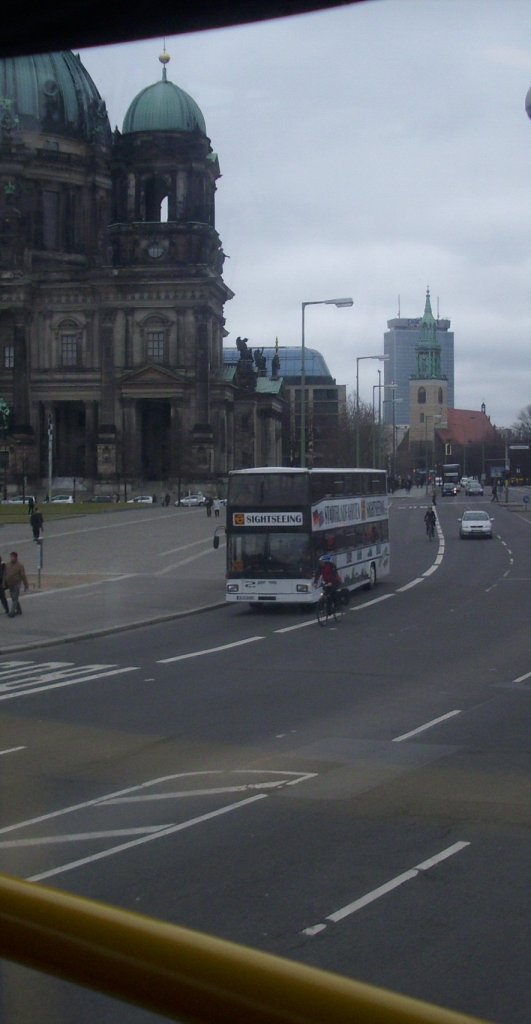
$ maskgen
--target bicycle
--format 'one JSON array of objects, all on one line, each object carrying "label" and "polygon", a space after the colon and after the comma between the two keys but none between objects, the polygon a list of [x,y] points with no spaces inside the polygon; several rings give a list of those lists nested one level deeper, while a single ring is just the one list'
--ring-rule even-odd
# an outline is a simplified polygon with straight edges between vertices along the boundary
[{"label": "bicycle", "polygon": [[327,626],[331,618],[336,624],[342,616],[343,604],[338,590],[334,592],[329,585],[323,585],[320,597],[317,603],[317,620],[320,626]]},{"label": "bicycle", "polygon": [[430,541],[434,539],[435,531],[435,523],[432,521],[426,521],[426,531],[428,538]]}]

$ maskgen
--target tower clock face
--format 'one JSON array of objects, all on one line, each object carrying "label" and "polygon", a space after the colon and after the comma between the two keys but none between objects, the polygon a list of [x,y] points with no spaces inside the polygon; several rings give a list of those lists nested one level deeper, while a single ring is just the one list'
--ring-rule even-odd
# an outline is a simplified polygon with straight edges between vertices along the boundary
[{"label": "tower clock face", "polygon": [[153,242],[148,247],[148,254],[151,259],[158,259],[162,256],[164,252],[164,248],[160,242]]}]

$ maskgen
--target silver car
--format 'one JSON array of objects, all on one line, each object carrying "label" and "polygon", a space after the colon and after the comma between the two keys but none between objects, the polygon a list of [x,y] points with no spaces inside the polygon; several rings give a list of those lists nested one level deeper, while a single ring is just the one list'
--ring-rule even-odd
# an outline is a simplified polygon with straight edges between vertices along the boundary
[{"label": "silver car", "polygon": [[482,485],[476,480],[469,480],[466,485],[465,491],[465,495],[470,496],[482,496],[484,492]]},{"label": "silver car", "polygon": [[487,512],[482,510],[469,510],[464,512],[460,521],[460,529],[459,534],[461,539],[465,539],[473,537],[484,537],[492,539],[493,534],[492,525],[493,521]]}]

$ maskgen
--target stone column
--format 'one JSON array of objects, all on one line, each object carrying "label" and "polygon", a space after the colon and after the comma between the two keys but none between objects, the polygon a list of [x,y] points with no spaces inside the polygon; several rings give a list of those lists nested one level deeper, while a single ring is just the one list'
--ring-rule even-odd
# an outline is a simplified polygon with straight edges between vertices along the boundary
[{"label": "stone column", "polygon": [[101,403],[100,420],[101,424],[110,425],[114,423],[114,327],[116,316],[116,310],[110,310],[101,312],[99,325],[100,335],[101,373],[102,399]]},{"label": "stone column", "polygon": [[84,403],[85,407],[85,476],[93,479],[97,472],[96,446],[97,434],[97,403],[94,401],[88,401]]},{"label": "stone column", "polygon": [[29,382],[27,358],[29,319],[22,311],[15,310],[14,339],[14,359],[13,392],[14,420],[11,425],[11,429],[29,423]]},{"label": "stone column", "polygon": [[139,420],[137,402],[133,399],[127,399],[123,403],[122,418],[121,455],[122,478],[128,480],[141,475],[141,439],[139,427]]}]

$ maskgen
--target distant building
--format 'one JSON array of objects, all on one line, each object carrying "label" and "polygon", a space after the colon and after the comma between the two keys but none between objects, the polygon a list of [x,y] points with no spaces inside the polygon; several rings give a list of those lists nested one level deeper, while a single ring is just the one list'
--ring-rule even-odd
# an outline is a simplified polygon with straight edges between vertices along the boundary
[{"label": "distant building", "polygon": [[[417,371],[417,346],[420,338],[423,317],[407,318],[398,317],[387,321],[388,330],[384,335],[384,354],[390,357],[384,362],[384,383],[387,387],[396,382],[397,388],[383,392],[383,421],[388,424],[393,423],[393,393],[395,401],[395,421],[397,425],[408,425],[411,421],[410,392],[410,379]],[[441,374],[447,382],[447,405],[452,409],[454,405],[454,335],[450,329],[450,319],[435,319],[435,338],[440,348],[440,366]]]},{"label": "distant building", "polygon": [[442,463],[448,462],[458,463],[460,474],[480,477],[499,476],[500,458],[503,467],[504,446],[502,438],[486,414],[484,406],[478,411],[449,408],[448,397],[448,381],[443,369],[440,324],[433,316],[428,288],[426,296],[424,313],[419,322],[415,347],[415,369],[409,380],[409,428],[397,449],[396,469],[399,475],[412,475],[423,479],[428,474],[440,475]]},{"label": "distant building", "polygon": [[505,448],[502,436],[490,420],[483,405],[481,410],[468,410],[448,409],[446,428],[436,429],[435,447],[437,460],[441,463],[454,462],[460,465],[462,475],[488,479],[501,477],[505,464]]},{"label": "distant building", "polygon": [[[346,405],[346,385],[338,385],[332,376],[321,353],[313,349],[305,348],[306,405],[305,410],[307,464],[312,465],[330,465],[337,462],[339,428]],[[300,457],[301,346],[283,347],[277,345],[261,347],[255,350],[260,353],[265,361],[265,371],[270,378],[282,378],[284,398],[286,402],[282,432],[282,461],[284,465],[298,465]],[[224,362],[226,366],[234,365],[238,358],[238,349],[224,347]]]}]

